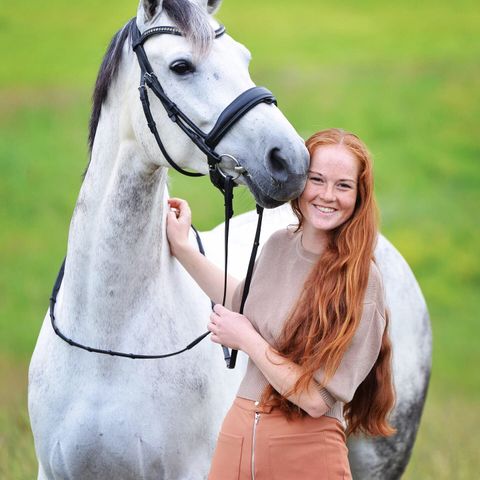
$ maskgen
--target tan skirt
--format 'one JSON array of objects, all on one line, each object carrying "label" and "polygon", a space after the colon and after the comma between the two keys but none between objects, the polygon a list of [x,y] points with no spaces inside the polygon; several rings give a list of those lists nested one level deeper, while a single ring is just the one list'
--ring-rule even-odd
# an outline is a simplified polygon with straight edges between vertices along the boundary
[{"label": "tan skirt", "polygon": [[351,479],[344,430],[338,419],[324,416],[317,419],[308,417],[288,421],[282,412],[275,408],[258,406],[253,401],[237,397],[225,418],[220,432],[209,475],[209,480],[333,480]]}]

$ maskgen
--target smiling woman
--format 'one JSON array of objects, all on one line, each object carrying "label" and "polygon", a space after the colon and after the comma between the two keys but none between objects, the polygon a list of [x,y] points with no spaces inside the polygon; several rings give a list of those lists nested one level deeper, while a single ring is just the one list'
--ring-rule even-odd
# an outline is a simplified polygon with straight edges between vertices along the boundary
[{"label": "smiling woman", "polygon": [[303,236],[304,245],[312,249],[324,249],[328,240],[328,232],[340,226],[356,212],[355,216],[365,221],[372,226],[377,223],[377,209],[373,193],[373,177],[372,164],[369,152],[363,143],[354,135],[338,129],[331,129],[316,133],[307,142],[311,157],[307,184],[305,190],[299,198],[292,201],[292,207],[299,220],[299,227],[304,229]]},{"label": "smiling woman", "polygon": [[[362,433],[386,437],[395,432],[388,419],[394,404],[390,343],[384,290],[380,273],[372,258],[377,237],[376,207],[374,199],[371,160],[366,148],[355,135],[335,129],[318,132],[306,142],[311,158],[307,184],[300,197],[292,202],[299,221],[296,229],[284,228],[274,233],[265,244],[257,263],[245,307],[245,315],[237,314],[245,282],[231,279],[235,293],[228,298],[228,309],[217,304],[210,318],[211,341],[245,352],[249,358],[248,366],[234,402],[223,423],[209,476],[210,480],[276,478],[278,468],[283,479],[340,479],[351,478],[344,433]],[[168,215],[167,232],[172,252],[207,294],[214,300],[221,298],[221,281],[223,273],[189,244],[188,238],[191,216],[187,203],[176,198],[173,205],[179,211]],[[380,478],[396,478],[388,468],[381,469]]]}]

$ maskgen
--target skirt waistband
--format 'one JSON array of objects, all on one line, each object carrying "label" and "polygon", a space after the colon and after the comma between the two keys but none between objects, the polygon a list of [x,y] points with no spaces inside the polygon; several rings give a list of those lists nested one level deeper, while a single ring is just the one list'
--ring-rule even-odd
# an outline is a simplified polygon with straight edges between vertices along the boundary
[{"label": "skirt waistband", "polygon": [[[233,406],[249,412],[256,413],[268,414],[273,417],[285,417],[285,413],[276,406],[268,405],[261,405],[259,401],[242,398],[237,396],[233,402]],[[335,424],[339,426],[344,433],[345,427],[339,419],[332,416],[324,415],[318,418],[315,418],[308,416],[301,417],[301,422],[305,424],[310,423],[314,424],[316,428],[320,423],[325,424]]]},{"label": "skirt waistband", "polygon": [[273,412],[276,413],[282,413],[278,409],[271,405],[261,405],[259,401],[255,401],[243,398],[237,396],[234,401],[234,405],[244,410],[260,413],[267,413],[269,414]]}]

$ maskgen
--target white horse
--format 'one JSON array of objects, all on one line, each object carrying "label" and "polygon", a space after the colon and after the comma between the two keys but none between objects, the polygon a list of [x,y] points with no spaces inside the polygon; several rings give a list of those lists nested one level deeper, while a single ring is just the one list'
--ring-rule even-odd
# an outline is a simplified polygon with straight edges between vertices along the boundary
[{"label": "white horse", "polygon": [[[165,234],[167,164],[147,126],[138,91],[140,69],[130,41],[135,24],[132,20],[115,36],[104,59],[96,85],[90,134],[91,158],[70,225],[64,280],[55,305],[56,324],[66,336],[93,347],[144,354],[166,353],[181,348],[205,331],[211,307],[208,299],[169,252]],[[133,360],[91,353],[72,347],[55,335],[47,314],[31,361],[29,375],[29,410],[39,468],[38,479],[205,479],[220,423],[233,397],[242,371],[227,371],[221,349],[207,340],[180,356],[157,361]],[[185,35],[156,35],[144,43],[146,53],[167,94],[201,128],[208,132],[226,106],[253,85],[248,72],[249,51],[226,34],[214,40],[213,31],[219,26],[211,15],[220,1],[190,0],[140,1],[136,24],[141,33],[154,26],[176,25]],[[219,143],[218,152],[232,154],[248,172],[241,177],[265,206],[276,205],[301,193],[308,165],[308,154],[302,140],[275,105],[260,104],[248,112]],[[170,119],[158,100],[151,95],[151,108],[166,149],[180,167],[208,173],[206,157]]]},{"label": "white horse", "polygon": [[[70,227],[64,280],[55,305],[56,324],[71,338],[94,347],[147,354],[176,350],[204,331],[210,308],[209,302],[175,259],[171,258],[165,236],[166,162],[147,128],[137,93],[140,71],[131,47],[131,22],[114,37],[102,65],[96,86],[90,132],[91,158]],[[241,370],[226,371],[221,350],[208,340],[181,356],[159,361],[130,360],[89,353],[70,346],[54,334],[47,313],[30,366],[29,408],[39,466],[39,479],[205,479],[220,422],[233,397]],[[187,38],[168,35],[152,37],[145,44],[146,52],[166,92],[202,129],[209,130],[222,110],[242,92],[253,85],[248,74],[248,51],[226,35],[212,41],[211,31],[218,26],[211,16],[221,1],[189,0],[142,1],[139,6],[136,23],[141,32],[158,25],[178,25]],[[395,376],[399,399],[395,420],[400,432],[393,441],[358,441],[350,446],[352,469],[360,478],[398,478],[404,468],[412,446],[424,398],[429,368],[429,326],[422,297],[407,266],[389,245],[382,241],[377,254],[384,276],[393,316],[392,329],[395,353]],[[251,175],[246,179],[255,196],[269,206],[294,197],[303,189],[300,179],[308,166],[308,155],[298,135],[273,105],[259,105],[238,122],[220,143],[217,150],[234,155]],[[207,172],[206,158],[169,119],[157,100],[151,98],[152,110],[167,150],[181,167]],[[267,231],[286,222],[272,211],[266,218]],[[195,66],[195,71],[179,76],[178,62]],[[234,264],[242,260],[247,247],[232,256],[232,273],[239,270]],[[218,228],[206,239],[210,248],[217,243]],[[247,227],[251,223],[248,215],[233,223]],[[239,231],[234,241],[243,242],[245,232]]]}]

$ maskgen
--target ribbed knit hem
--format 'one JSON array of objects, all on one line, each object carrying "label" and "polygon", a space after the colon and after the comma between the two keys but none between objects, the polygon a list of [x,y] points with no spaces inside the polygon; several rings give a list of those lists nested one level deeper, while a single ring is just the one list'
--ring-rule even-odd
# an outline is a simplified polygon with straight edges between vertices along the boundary
[{"label": "ribbed knit hem", "polygon": [[326,389],[322,387],[318,390],[322,398],[329,408],[330,409],[333,407],[336,402],[336,399],[329,393],[327,389]]},{"label": "ribbed knit hem", "polygon": [[344,404],[341,402],[337,401],[331,409],[324,414],[326,416],[330,417],[335,418],[340,421],[340,422],[345,430],[346,428],[346,424],[345,420],[343,416],[343,408]]}]

